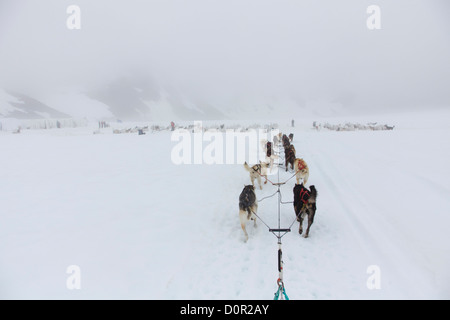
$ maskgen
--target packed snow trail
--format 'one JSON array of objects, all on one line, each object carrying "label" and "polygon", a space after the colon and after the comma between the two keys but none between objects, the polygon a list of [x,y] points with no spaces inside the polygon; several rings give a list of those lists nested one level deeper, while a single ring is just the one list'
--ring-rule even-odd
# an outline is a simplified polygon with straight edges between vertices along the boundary
[{"label": "packed snow trail", "polygon": [[[249,241],[245,243],[238,217],[238,199],[243,186],[251,182],[242,165],[174,165],[171,160],[172,143],[168,132],[143,135],[94,135],[80,130],[61,130],[25,131],[22,135],[0,134],[0,143],[2,147],[0,197],[2,222],[0,226],[0,297],[35,299],[272,299],[277,289],[277,240],[259,220],[256,228],[248,224]],[[309,185],[315,184],[318,193],[316,217],[307,240],[298,234],[298,222],[294,222],[291,232],[283,237],[284,282],[289,299],[358,299],[449,298],[450,241],[446,230],[450,220],[449,151],[447,145],[450,135],[449,127],[416,127],[405,125],[388,132],[350,132],[314,131],[299,124],[297,129],[282,128],[286,133],[293,132],[297,155],[307,161],[310,171]],[[277,196],[261,201],[257,214],[271,226],[277,227]],[[69,265],[78,265],[81,270],[81,290],[69,290],[66,285]],[[369,290],[367,267],[377,265],[381,272],[380,289]],[[295,218],[292,204],[281,205],[281,227],[288,227]],[[292,201],[295,179],[291,179],[281,190],[284,201]],[[256,190],[258,199],[273,194],[277,188],[268,184]],[[280,171],[280,181],[289,178],[293,174]]]}]

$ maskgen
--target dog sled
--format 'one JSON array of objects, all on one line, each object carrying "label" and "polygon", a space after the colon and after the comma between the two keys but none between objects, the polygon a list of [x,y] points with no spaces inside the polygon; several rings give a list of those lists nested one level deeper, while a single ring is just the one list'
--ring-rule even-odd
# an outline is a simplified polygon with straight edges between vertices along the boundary
[{"label": "dog sled", "polygon": [[[307,182],[309,175],[309,170],[305,160],[296,157],[292,167],[294,173],[286,180],[280,183],[280,170],[277,171],[277,182],[271,181],[263,171],[263,163],[251,167],[246,163],[243,165],[250,174],[254,190],[255,188],[254,180],[258,178],[261,189],[261,177],[265,178],[265,184],[269,182],[278,189],[274,194],[258,200],[250,209],[245,209],[249,211],[248,216],[242,207],[240,207],[241,227],[244,221],[244,214],[250,221],[250,217],[254,218],[256,225],[256,219],[260,220],[277,239],[278,249],[277,253],[278,265],[278,269],[277,290],[274,294],[274,300],[289,300],[284,283],[283,278],[282,239],[287,233],[291,232],[291,228],[296,221],[300,221],[299,232],[301,235],[303,231],[302,224],[303,220],[306,215],[308,216],[308,226],[304,237],[307,238],[309,234],[309,230],[313,222],[316,208],[316,203],[317,192],[314,186],[310,186],[310,190],[303,185]],[[270,226],[257,214],[258,203],[277,194],[278,197],[278,224],[276,228]],[[272,163],[282,169],[284,160],[279,152],[282,142],[285,148],[284,149],[286,154],[286,149],[295,151],[287,136],[284,135],[280,137],[274,136],[274,144],[276,148],[272,149],[272,144],[266,141],[267,148],[266,152],[268,157],[275,155],[279,161]],[[287,228],[281,227],[281,204],[289,204],[291,202],[294,206],[295,218]],[[294,201],[290,202],[285,202],[282,200],[281,187],[294,177],[298,178],[293,190],[294,194]],[[243,229],[247,240],[248,235],[243,225]],[[288,170],[286,161],[285,169],[287,173]],[[288,158],[285,153],[284,158]]]}]

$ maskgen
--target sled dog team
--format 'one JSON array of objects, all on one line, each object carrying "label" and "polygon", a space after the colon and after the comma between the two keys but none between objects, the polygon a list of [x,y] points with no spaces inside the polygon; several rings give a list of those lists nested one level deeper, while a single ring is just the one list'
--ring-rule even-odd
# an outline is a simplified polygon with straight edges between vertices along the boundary
[{"label": "sled dog team", "polygon": [[[280,142],[284,149],[285,166],[286,172],[291,168],[295,173],[296,183],[293,189],[294,199],[294,211],[298,221],[300,222],[299,230],[299,234],[303,234],[303,221],[306,216],[308,217],[308,225],[304,236],[306,239],[309,235],[310,228],[313,223],[316,210],[317,189],[312,184],[309,189],[305,187],[309,177],[309,170],[306,162],[300,158],[296,158],[296,152],[295,147],[291,143],[293,140],[293,134],[287,135],[280,133],[273,137],[273,144],[277,146]],[[252,185],[245,185],[239,197],[239,216],[241,227],[245,236],[245,241],[248,241],[248,234],[246,230],[246,226],[247,222],[253,220],[256,227],[258,204],[255,191],[255,180],[257,180],[260,189],[262,190],[262,182],[261,178],[265,178],[265,185],[267,182],[267,170],[272,170],[273,160],[278,159],[278,155],[275,155],[272,148],[272,142],[264,140],[260,142],[266,154],[266,161],[250,166],[245,161],[244,167],[249,173]]]}]

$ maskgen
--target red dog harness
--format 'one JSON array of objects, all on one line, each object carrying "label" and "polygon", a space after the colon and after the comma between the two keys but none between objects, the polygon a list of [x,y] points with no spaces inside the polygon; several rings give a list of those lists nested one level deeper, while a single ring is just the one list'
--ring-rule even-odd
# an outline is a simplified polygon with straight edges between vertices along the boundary
[{"label": "red dog harness", "polygon": [[307,203],[310,197],[310,193],[307,189],[303,187],[300,191],[300,200],[305,204]]},{"label": "red dog harness", "polygon": [[298,171],[301,171],[306,168],[306,166],[303,161],[299,161],[298,164]]}]

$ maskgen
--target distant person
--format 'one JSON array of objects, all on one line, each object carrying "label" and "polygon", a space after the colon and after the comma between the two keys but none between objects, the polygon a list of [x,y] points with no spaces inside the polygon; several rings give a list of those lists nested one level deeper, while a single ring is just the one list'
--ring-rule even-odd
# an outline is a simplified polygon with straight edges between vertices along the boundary
[{"label": "distant person", "polygon": [[172,120],[171,125],[171,131],[174,131],[175,129],[175,124]]},{"label": "distant person", "polygon": [[294,127],[294,119],[292,119],[291,122],[291,126]]}]

